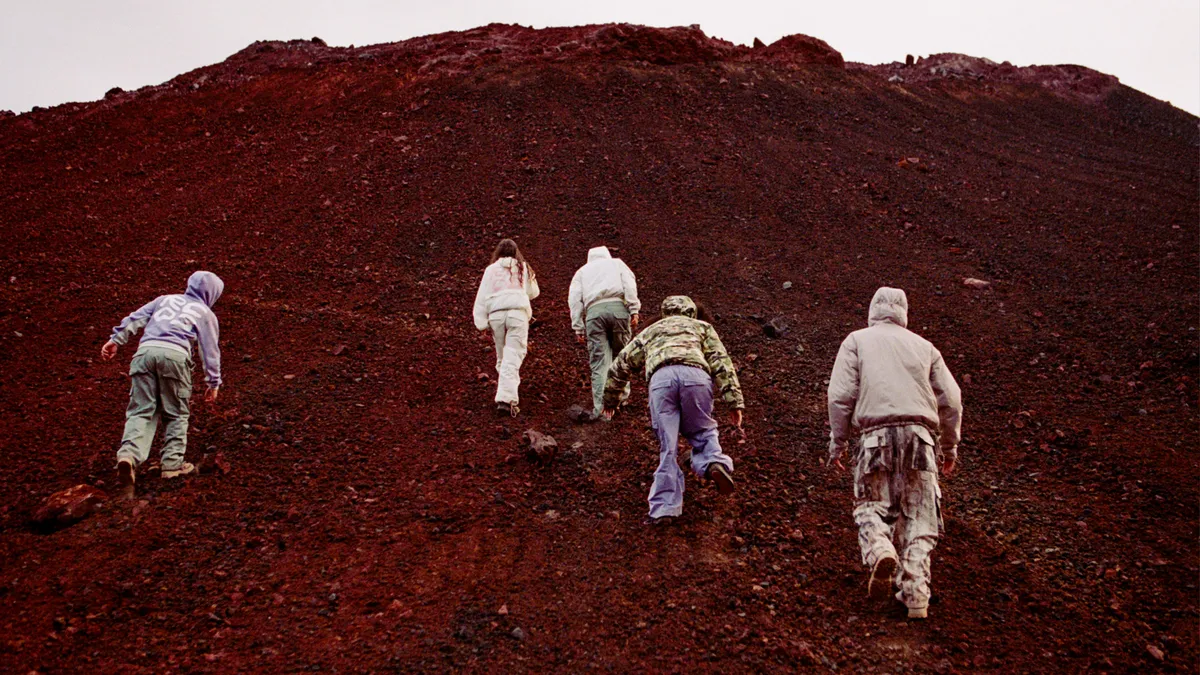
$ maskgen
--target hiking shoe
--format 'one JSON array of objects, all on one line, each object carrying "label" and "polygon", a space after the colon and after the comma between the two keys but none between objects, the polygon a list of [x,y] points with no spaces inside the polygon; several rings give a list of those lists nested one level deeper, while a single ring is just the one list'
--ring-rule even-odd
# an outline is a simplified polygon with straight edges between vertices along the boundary
[{"label": "hiking shoe", "polygon": [[647,517],[643,522],[643,524],[653,527],[667,527],[673,525],[676,520],[677,516],[661,516],[659,517]]},{"label": "hiking shoe", "polygon": [[161,473],[162,478],[167,479],[188,475],[195,471],[195,466],[191,463],[187,462],[183,462],[178,468],[170,470],[164,468]]},{"label": "hiking shoe", "polygon": [[917,608],[913,607],[909,607],[907,615],[908,619],[922,620],[927,618],[928,614],[928,607],[922,607]]},{"label": "hiking shoe", "polygon": [[122,459],[118,461],[117,471],[118,469],[118,485],[125,487],[130,487],[134,485],[136,480],[135,470],[132,461],[128,459]]},{"label": "hiking shoe", "polygon": [[496,406],[497,415],[502,417],[506,417],[513,416],[512,406],[506,402],[498,402]]},{"label": "hiking shoe", "polygon": [[898,564],[897,559],[891,555],[878,559],[872,568],[871,575],[868,586],[868,596],[873,600],[882,600],[887,598],[891,595],[893,580]]},{"label": "hiking shoe", "polygon": [[707,476],[716,486],[720,494],[725,495],[732,494],[735,490],[734,482],[728,471],[723,465],[714,463],[707,468]]}]

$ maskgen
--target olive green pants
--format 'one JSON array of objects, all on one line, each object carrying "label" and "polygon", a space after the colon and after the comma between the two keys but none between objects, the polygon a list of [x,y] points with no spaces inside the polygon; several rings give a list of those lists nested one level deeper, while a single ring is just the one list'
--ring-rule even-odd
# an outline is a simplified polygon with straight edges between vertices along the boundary
[{"label": "olive green pants", "polygon": [[160,347],[149,346],[139,348],[130,365],[131,388],[123,439],[117,454],[118,460],[131,459],[136,467],[147,461],[160,418],[165,422],[161,452],[161,465],[164,470],[175,470],[182,464],[185,452],[189,413],[189,401],[192,391],[192,360],[189,356],[177,351]]},{"label": "olive green pants", "polygon": [[[630,315],[623,302],[608,301],[593,305],[586,313],[585,333],[589,355],[593,398],[593,417],[599,418],[603,410],[603,397],[609,368],[613,359],[624,348],[631,338]],[[622,401],[630,395],[628,384],[622,397]]]}]

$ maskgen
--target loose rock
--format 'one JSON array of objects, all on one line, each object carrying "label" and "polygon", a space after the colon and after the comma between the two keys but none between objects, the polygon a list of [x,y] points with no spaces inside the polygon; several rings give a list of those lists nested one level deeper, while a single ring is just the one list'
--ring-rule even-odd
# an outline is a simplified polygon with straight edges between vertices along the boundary
[{"label": "loose rock", "polygon": [[101,491],[93,487],[81,484],[54,494],[50,496],[34,516],[34,522],[41,525],[68,525],[79,521],[98,510],[107,499],[106,495]]}]

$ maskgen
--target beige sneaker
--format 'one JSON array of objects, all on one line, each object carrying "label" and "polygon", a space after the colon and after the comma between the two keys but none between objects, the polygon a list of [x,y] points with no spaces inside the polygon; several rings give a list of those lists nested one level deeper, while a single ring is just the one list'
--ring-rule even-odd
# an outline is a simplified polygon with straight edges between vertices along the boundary
[{"label": "beige sneaker", "polygon": [[909,619],[915,619],[922,620],[927,618],[928,612],[928,607],[921,607],[917,608],[909,607],[907,615]]},{"label": "beige sneaker", "polygon": [[136,480],[136,476],[132,460],[126,459],[122,459],[118,461],[117,471],[118,469],[118,485],[125,487],[130,487],[134,485]]},{"label": "beige sneaker", "polygon": [[177,469],[170,470],[163,469],[161,473],[162,478],[169,479],[192,474],[195,470],[195,466],[191,463],[187,462],[183,462]]},{"label": "beige sneaker", "polygon": [[897,558],[888,555],[877,560],[872,569],[871,575],[868,586],[868,597],[877,601],[886,599],[891,595],[894,575],[898,565]]}]

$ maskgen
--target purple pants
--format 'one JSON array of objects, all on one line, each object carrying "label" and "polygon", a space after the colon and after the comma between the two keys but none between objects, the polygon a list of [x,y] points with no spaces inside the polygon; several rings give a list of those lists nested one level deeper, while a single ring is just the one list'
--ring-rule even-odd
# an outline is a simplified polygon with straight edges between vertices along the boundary
[{"label": "purple pants", "polygon": [[713,404],[712,379],[703,369],[682,365],[668,365],[656,370],[649,383],[649,401],[651,422],[660,442],[660,463],[655,473],[649,499],[650,517],[678,516],[682,514],[685,483],[685,477],[677,462],[679,434],[683,434],[693,448],[690,466],[697,475],[703,477],[710,464],[719,463],[732,473],[733,467],[732,459],[722,452],[718,439],[717,422],[712,416]]}]

